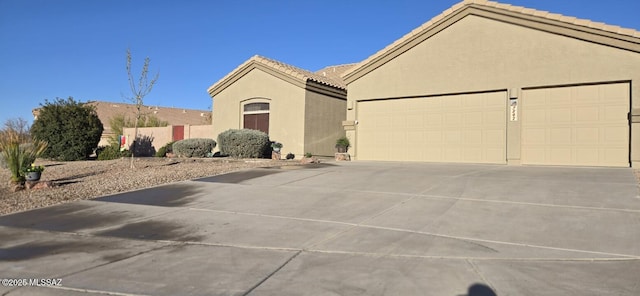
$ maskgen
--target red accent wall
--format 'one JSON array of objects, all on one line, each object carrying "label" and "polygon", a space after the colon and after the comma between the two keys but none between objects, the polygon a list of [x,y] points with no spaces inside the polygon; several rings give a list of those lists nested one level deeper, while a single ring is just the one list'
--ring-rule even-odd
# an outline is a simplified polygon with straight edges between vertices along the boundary
[{"label": "red accent wall", "polygon": [[173,126],[173,141],[183,140],[184,138],[184,126]]}]

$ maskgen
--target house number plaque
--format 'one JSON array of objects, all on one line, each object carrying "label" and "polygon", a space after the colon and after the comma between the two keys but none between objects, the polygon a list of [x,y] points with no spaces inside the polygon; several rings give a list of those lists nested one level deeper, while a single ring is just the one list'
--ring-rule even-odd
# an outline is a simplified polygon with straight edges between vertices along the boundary
[{"label": "house number plaque", "polygon": [[511,99],[510,102],[510,106],[509,110],[510,121],[518,121],[518,110],[517,112],[518,106],[518,100],[516,99]]}]

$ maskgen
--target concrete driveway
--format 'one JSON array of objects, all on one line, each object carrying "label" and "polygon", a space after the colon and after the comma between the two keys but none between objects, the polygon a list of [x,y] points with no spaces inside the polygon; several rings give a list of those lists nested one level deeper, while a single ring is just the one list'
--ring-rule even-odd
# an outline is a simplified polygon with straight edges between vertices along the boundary
[{"label": "concrete driveway", "polygon": [[410,295],[581,295],[640,295],[640,199],[632,169],[541,167],[518,167],[494,165],[429,164],[369,162],[323,164],[301,168],[255,169],[25,212],[0,217],[0,278],[62,279],[59,287],[0,287],[1,295]]}]

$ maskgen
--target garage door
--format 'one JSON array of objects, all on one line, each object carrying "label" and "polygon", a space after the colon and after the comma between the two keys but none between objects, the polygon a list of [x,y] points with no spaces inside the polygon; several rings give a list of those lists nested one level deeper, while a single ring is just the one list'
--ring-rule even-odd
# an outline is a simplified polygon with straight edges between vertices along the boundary
[{"label": "garage door", "polygon": [[522,99],[522,162],[526,164],[597,166],[629,166],[629,126],[628,117],[630,97],[629,83],[608,84],[523,90]]},{"label": "garage door", "polygon": [[506,92],[492,92],[488,93],[441,96],[403,99],[380,100],[357,102],[357,157],[361,160],[382,160],[407,161],[486,163],[506,163]]}]

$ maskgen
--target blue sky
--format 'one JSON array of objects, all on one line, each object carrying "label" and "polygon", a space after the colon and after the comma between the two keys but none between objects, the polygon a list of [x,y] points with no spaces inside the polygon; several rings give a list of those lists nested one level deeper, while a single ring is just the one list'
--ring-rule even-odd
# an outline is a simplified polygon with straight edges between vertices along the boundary
[{"label": "blue sky", "polygon": [[[213,104],[205,89],[253,55],[258,54],[313,71],[330,65],[359,62],[458,2],[458,0],[370,0],[276,1],[216,0],[212,1],[88,0],[0,0],[0,124],[11,118],[32,119],[31,110],[47,99],[74,97],[78,101],[96,100],[126,103],[124,97],[130,96],[125,66],[126,48],[132,49],[134,72],[138,74],[145,57],[151,57],[151,72],[160,74],[157,84],[145,100],[144,104],[208,110]],[[583,0],[504,0],[499,2],[528,7],[640,30],[640,0],[587,1]]]}]

